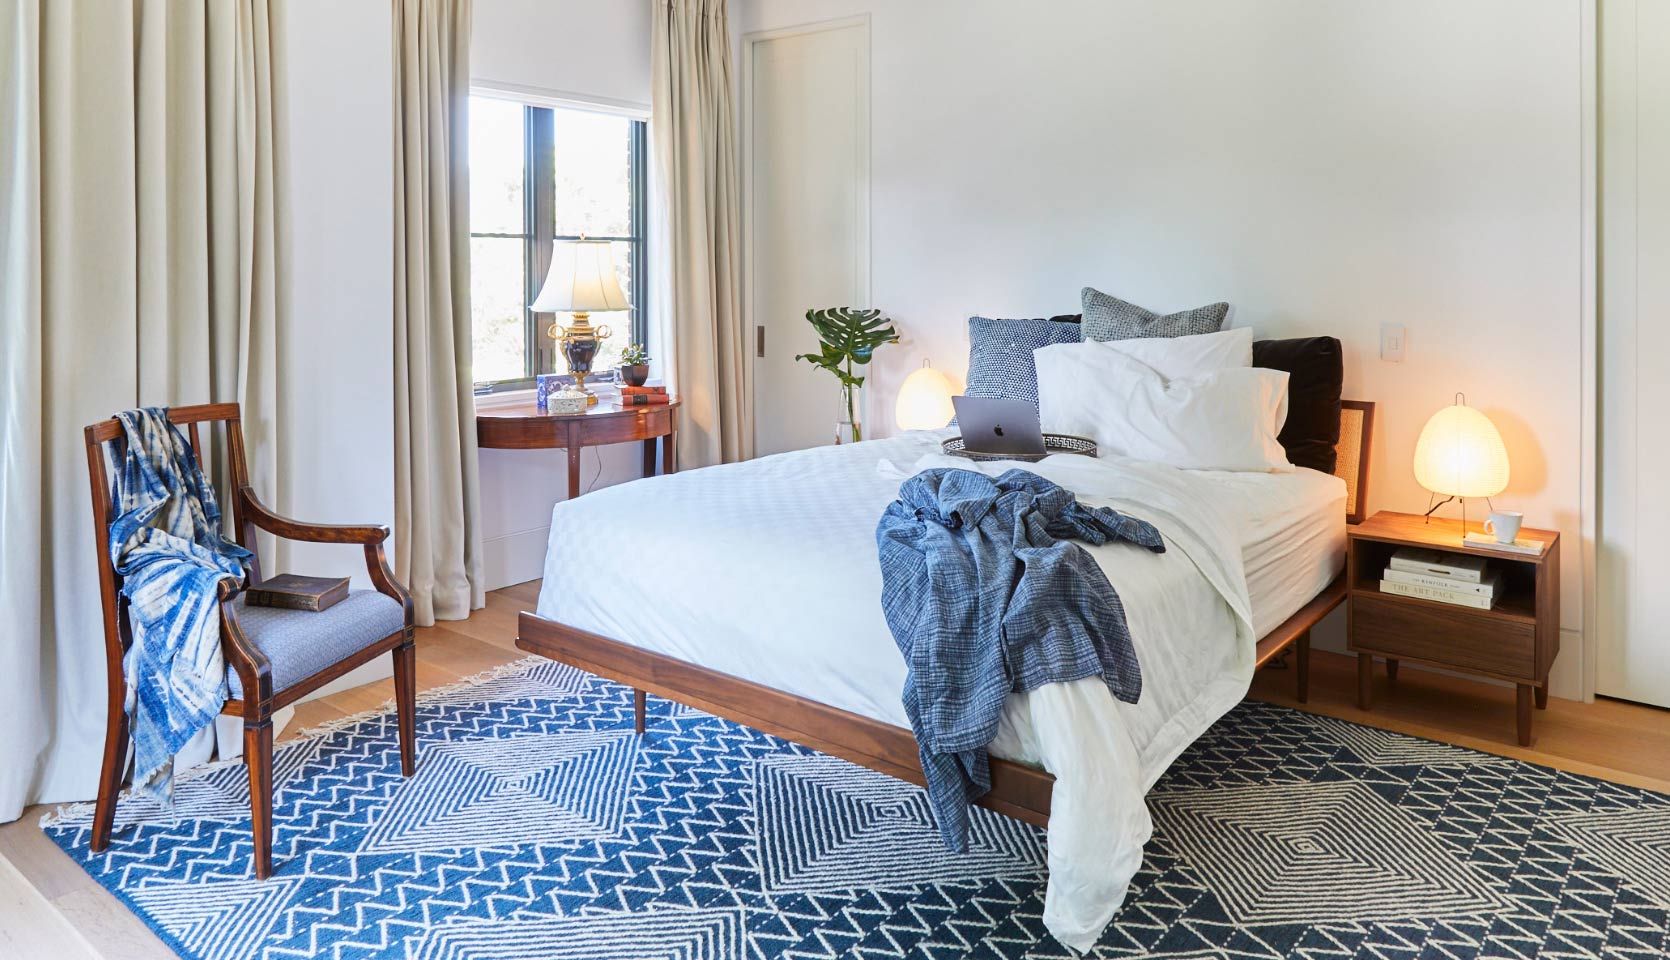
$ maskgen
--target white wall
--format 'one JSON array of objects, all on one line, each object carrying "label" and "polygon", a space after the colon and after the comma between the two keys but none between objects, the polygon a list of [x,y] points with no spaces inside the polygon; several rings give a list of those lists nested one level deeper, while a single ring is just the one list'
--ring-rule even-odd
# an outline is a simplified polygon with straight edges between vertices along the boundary
[{"label": "white wall", "polygon": [[[280,472],[277,492],[262,491],[280,512],[309,521],[393,524],[393,136],[392,21],[386,4],[341,4],[332,0],[281,0],[273,5],[276,15],[278,186]],[[363,551],[352,546],[285,543],[272,569],[319,575],[353,575],[356,587],[369,586]],[[392,672],[386,657],[333,684],[330,689],[369,681]]]},{"label": "white wall", "polygon": [[[1038,316],[1077,311],[1079,287],[1088,284],[1161,311],[1231,300],[1233,326],[1252,326],[1260,337],[1331,334],[1345,341],[1348,397],[1379,401],[1370,508],[1422,511],[1428,500],[1409,468],[1415,438],[1427,417],[1460,390],[1501,427],[1513,461],[1513,484],[1496,502],[1564,532],[1564,626],[1582,625],[1579,533],[1583,308],[1583,58],[1579,1],[1439,0],[1334,2],[1207,0],[1186,4],[1068,0],[1022,6],[1006,1],[741,0],[732,8],[738,34],[868,12],[872,25],[872,302],[897,320],[905,342],[880,351],[872,371],[872,427],[888,430],[895,387],[924,358],[953,373],[966,369],[966,316]],[[1389,321],[1408,326],[1408,361],[1396,365],[1377,360],[1378,328]],[[1571,633],[1556,668],[1555,693],[1578,696],[1581,654]]]},{"label": "white wall", "polygon": [[[644,110],[650,102],[650,0],[476,0],[471,51],[472,80],[499,88]],[[566,452],[558,450],[519,451],[482,450],[480,456],[486,587],[492,589],[541,577],[552,506],[566,495]],[[587,449],[583,454],[582,490],[616,483],[641,476],[641,448],[634,443]]]},{"label": "white wall", "polygon": [[652,0],[475,0],[470,70],[475,81],[524,86],[556,95],[647,108],[650,101],[650,16]]}]

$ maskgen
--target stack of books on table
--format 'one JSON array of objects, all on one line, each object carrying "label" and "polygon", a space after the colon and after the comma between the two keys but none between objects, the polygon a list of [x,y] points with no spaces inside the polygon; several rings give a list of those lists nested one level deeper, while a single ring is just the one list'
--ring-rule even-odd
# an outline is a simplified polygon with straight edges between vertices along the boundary
[{"label": "stack of books on table", "polygon": [[636,387],[627,385],[619,386],[620,394],[620,402],[622,406],[644,406],[669,403],[669,397],[666,387],[661,385]]},{"label": "stack of books on table", "polygon": [[1381,592],[1488,610],[1495,604],[1500,583],[1500,572],[1490,567],[1484,557],[1416,548],[1400,548],[1392,556],[1380,582]]}]

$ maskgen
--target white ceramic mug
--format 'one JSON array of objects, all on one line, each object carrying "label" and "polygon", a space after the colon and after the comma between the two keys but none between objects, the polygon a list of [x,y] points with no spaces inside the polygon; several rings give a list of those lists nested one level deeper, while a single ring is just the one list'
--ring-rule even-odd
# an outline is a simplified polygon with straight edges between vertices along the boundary
[{"label": "white ceramic mug", "polygon": [[1488,533],[1494,533],[1497,542],[1505,544],[1513,543],[1516,539],[1521,527],[1523,519],[1523,513],[1511,511],[1490,512],[1483,528]]}]

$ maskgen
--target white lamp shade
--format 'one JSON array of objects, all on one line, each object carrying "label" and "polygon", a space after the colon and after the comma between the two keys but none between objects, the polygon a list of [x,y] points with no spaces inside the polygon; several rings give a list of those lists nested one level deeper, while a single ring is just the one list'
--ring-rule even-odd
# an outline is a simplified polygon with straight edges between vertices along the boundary
[{"label": "white lamp shade", "polygon": [[947,377],[936,369],[925,366],[910,374],[900,387],[895,407],[896,421],[901,430],[936,429],[946,426],[955,415],[951,399],[953,388]]},{"label": "white lamp shade", "polygon": [[537,312],[571,312],[616,311],[628,309],[629,305],[620,284],[609,241],[560,241],[554,244],[550,267],[542,288],[530,308]]},{"label": "white lamp shade", "polygon": [[1425,488],[1441,495],[1467,498],[1490,497],[1503,492],[1509,480],[1509,460],[1501,435],[1487,416],[1463,403],[1458,403],[1435,412],[1423,429],[1416,444],[1414,468],[1417,481]]}]

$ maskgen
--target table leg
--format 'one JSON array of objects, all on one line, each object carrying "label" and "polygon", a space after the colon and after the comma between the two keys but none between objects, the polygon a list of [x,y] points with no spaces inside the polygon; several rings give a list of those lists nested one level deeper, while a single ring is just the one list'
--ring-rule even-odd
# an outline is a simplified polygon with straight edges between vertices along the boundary
[{"label": "table leg", "polygon": [[1533,688],[1526,684],[1519,684],[1516,688],[1517,693],[1516,706],[1517,735],[1519,745],[1528,747],[1531,743]]},{"label": "table leg", "polygon": [[1359,709],[1368,711],[1372,706],[1373,657],[1366,653],[1358,653],[1358,691],[1357,704]]},{"label": "table leg", "polygon": [[672,429],[661,439],[662,465],[663,474],[672,474],[676,472],[676,431]]},{"label": "table leg", "polygon": [[656,440],[652,438],[643,441],[643,465],[642,476],[647,477],[655,475],[656,465]]},{"label": "table leg", "polygon": [[1386,672],[1389,680],[1394,681],[1398,678],[1399,660],[1388,658],[1386,662]]},{"label": "table leg", "polygon": [[576,443],[570,445],[567,451],[567,499],[573,500],[578,494],[580,489],[581,446]]},{"label": "table leg", "polygon": [[645,732],[646,695],[643,690],[634,689],[634,726],[635,732],[641,734]]},{"label": "table leg", "polygon": [[1538,710],[1547,710],[1548,694],[1548,690],[1545,679],[1544,685],[1535,688],[1535,705]]}]

